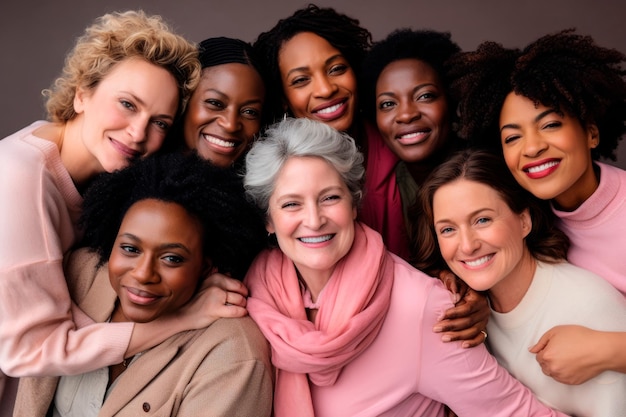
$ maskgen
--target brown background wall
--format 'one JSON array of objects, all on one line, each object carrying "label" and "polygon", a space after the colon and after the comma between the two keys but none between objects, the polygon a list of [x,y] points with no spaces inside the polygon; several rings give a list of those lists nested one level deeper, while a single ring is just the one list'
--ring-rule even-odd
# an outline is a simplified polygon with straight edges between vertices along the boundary
[{"label": "brown background wall", "polygon": [[[107,0],[13,0],[4,2],[0,16],[0,138],[5,136],[33,121],[45,117],[40,91],[48,86],[61,70],[65,53],[71,48],[74,39],[96,17],[108,11],[142,8],[149,13],[161,14],[181,33],[194,42],[213,36],[232,36],[253,42],[258,33],[268,29],[278,20],[305,5],[307,1],[273,0]],[[377,41],[395,28],[406,27],[450,31],[454,40],[465,50],[472,50],[483,40],[493,40],[510,47],[520,47],[546,33],[576,26],[579,32],[593,36],[600,44],[626,52],[626,3],[622,0],[396,0],[321,0],[316,3],[321,6],[331,6],[360,20],[363,26],[371,31]],[[616,165],[626,168],[626,145],[622,144]]]}]

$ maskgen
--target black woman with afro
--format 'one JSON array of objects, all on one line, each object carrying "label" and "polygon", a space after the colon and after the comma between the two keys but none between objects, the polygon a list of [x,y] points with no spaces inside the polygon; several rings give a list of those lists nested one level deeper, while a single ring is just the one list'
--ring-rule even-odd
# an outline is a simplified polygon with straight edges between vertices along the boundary
[{"label": "black woman with afro", "polygon": [[[86,192],[82,220],[84,231],[83,247],[72,254],[66,263],[70,293],[79,306],[97,322],[149,322],[167,314],[175,316],[196,293],[213,289],[204,280],[215,270],[241,280],[251,261],[266,243],[265,230],[261,215],[245,198],[241,179],[231,169],[215,167],[195,154],[175,153],[147,158],[125,169],[99,177]],[[217,318],[209,327],[178,333],[153,348],[126,359],[122,363],[84,374],[54,378],[26,378],[20,385],[16,410],[20,416],[41,416],[53,409],[55,415],[72,416],[94,412],[99,415],[137,415],[153,412],[176,416],[215,415],[270,416],[272,403],[272,374],[267,343],[254,322],[246,317]],[[240,304],[242,300],[228,300],[237,293],[227,293],[224,305]],[[214,297],[225,297],[222,290],[214,292]]]},{"label": "black woman with afro", "polygon": [[[617,146],[626,129],[626,84],[625,73],[626,55],[617,50],[600,46],[592,38],[570,29],[543,36],[522,49],[508,49],[494,42],[484,42],[474,51],[461,54],[450,63],[453,93],[460,99],[461,134],[476,146],[489,149],[501,155],[518,183],[537,197],[549,203],[549,207],[557,216],[557,226],[567,234],[571,242],[568,259],[573,264],[592,271],[601,276],[626,295],[626,260],[623,249],[626,245],[626,171],[599,161],[600,157],[614,159]],[[578,385],[607,370],[626,372],[626,334],[617,332],[609,333],[577,326],[562,326],[551,329],[531,349],[545,372],[560,382]]]}]

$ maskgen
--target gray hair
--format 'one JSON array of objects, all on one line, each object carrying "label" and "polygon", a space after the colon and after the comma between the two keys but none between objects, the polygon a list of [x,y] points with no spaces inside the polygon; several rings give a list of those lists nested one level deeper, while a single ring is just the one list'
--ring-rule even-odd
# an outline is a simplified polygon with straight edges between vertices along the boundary
[{"label": "gray hair", "polygon": [[358,206],[362,197],[362,180],[364,176],[363,156],[358,150],[353,138],[323,123],[304,118],[288,118],[269,127],[262,139],[254,143],[246,158],[246,172],[244,178],[244,185],[247,196],[262,210],[268,214],[269,201],[274,189],[277,177],[288,159],[292,157],[318,157],[326,161],[337,170],[351,194],[354,207]]}]

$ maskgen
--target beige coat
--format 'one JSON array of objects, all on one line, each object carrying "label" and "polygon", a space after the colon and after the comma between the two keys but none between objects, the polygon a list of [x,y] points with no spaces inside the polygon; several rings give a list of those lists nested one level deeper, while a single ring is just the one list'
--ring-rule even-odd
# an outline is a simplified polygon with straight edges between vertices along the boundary
[{"label": "beige coat", "polygon": [[[271,416],[273,384],[268,345],[255,323],[248,317],[231,319],[220,319],[204,330],[181,332],[142,354],[116,379],[116,385],[103,405],[99,416],[125,416],[134,417],[143,415],[160,416]],[[93,270],[96,257],[81,250],[72,257],[67,274],[71,293],[80,307],[97,322],[106,322],[112,311],[117,296],[110,286],[106,268],[102,268],[95,274],[87,272]],[[14,413],[16,417],[44,417],[53,400],[58,378],[21,378]]]}]

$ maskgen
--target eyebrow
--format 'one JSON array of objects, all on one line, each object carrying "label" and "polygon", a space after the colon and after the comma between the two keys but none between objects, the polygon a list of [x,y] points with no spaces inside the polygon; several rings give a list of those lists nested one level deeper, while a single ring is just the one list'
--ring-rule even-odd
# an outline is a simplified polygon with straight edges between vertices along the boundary
[{"label": "eyebrow", "polygon": [[[413,94],[422,89],[429,86],[435,87],[437,86],[433,83],[428,83],[420,84],[414,87],[411,91]],[[395,97],[397,95],[393,92],[389,91],[385,92],[381,92],[381,93],[377,95],[377,97],[386,96],[387,96]]]},{"label": "eyebrow", "polygon": [[[329,192],[343,192],[345,191],[342,185],[332,185],[330,186],[325,188],[321,190],[318,194],[318,196]],[[286,199],[297,198],[301,197],[301,194],[295,193],[288,193],[290,194],[285,194],[278,197],[277,197],[276,201],[280,201]]]},{"label": "eyebrow", "polygon": [[[222,98],[230,98],[230,96],[229,96],[223,92],[215,88],[207,88],[207,89],[203,91],[208,92],[212,92],[218,95]],[[261,97],[256,97],[249,100],[244,101],[243,104],[260,103],[262,104],[264,101]]]},{"label": "eyebrow", "polygon": [[[548,115],[552,113],[556,113],[557,112],[553,109],[549,109],[542,112],[535,117],[534,120],[535,123],[540,121],[543,118]],[[505,128],[515,129],[519,129],[521,125],[515,124],[505,124],[500,130],[501,133]]]},{"label": "eyebrow", "polygon": [[[287,72],[286,76],[287,78],[294,72],[305,71],[310,67],[306,66],[302,66],[304,67],[300,67],[294,68]],[[345,57],[341,54],[337,54],[328,58],[324,63],[324,65],[327,65],[333,61],[339,58],[343,58]]]},{"label": "eyebrow", "polygon": [[[191,251],[186,246],[181,243],[165,243],[158,246],[159,251],[160,250],[167,249],[180,249],[188,253],[189,254],[191,254]],[[135,235],[131,233],[122,233],[117,236],[120,237],[125,237],[130,239],[136,242],[141,242],[141,239]]]},{"label": "eyebrow", "polygon": [[[133,98],[133,100],[140,104],[141,106],[146,107],[146,105],[144,101],[140,98],[134,94],[128,91],[121,91],[129,95]],[[173,121],[174,117],[172,115],[166,114],[159,114],[152,117],[160,118],[164,118]]]},{"label": "eyebrow", "polygon": [[[485,207],[476,210],[470,213],[467,217],[470,218],[474,217],[482,212],[486,211],[491,213],[495,213],[495,210],[491,208]],[[437,219],[439,220],[433,222],[434,226],[440,223],[454,223],[448,219]]]}]

